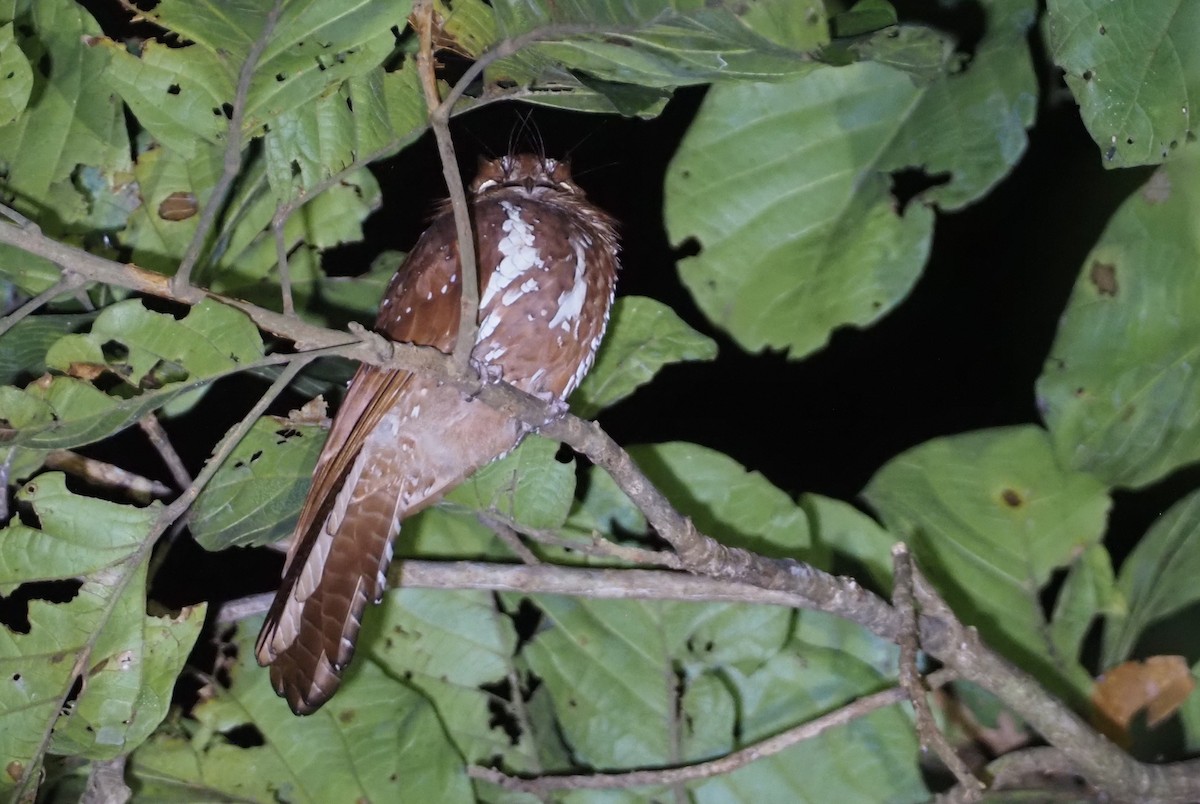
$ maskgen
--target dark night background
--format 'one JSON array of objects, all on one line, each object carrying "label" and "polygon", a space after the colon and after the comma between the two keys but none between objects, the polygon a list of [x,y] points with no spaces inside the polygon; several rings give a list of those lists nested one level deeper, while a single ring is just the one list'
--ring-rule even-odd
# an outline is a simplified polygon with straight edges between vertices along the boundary
[{"label": "dark night background", "polygon": [[[1107,171],[1056,68],[1049,64],[1037,29],[1029,38],[1042,85],[1037,116],[1026,153],[1013,172],[977,204],[954,214],[938,214],[930,262],[907,300],[869,330],[838,330],[825,350],[795,362],[778,353],[747,355],[704,319],[678,281],[674,261],[696,250],[693,244],[671,247],[662,225],[662,188],[667,165],[704,95],[702,87],[680,90],[660,117],[647,121],[568,113],[514,104],[488,107],[456,118],[453,126],[464,174],[471,177],[477,156],[497,154],[541,140],[548,156],[570,156],[578,180],[596,202],[620,220],[624,238],[619,294],[651,296],[669,304],[692,326],[719,341],[718,361],[670,366],[634,396],[601,414],[601,423],[622,444],[685,439],[721,450],[794,496],[807,490],[852,501],[874,472],[893,456],[930,438],[983,428],[1039,421],[1033,390],[1080,266],[1114,210],[1149,174],[1144,170]],[[408,250],[445,188],[432,139],[428,136],[396,157],[372,166],[383,188],[384,206],[365,223],[365,241],[328,253],[325,264],[335,273],[360,273],[384,249]],[[207,598],[216,601],[273,588],[282,558],[264,549],[209,554],[185,541],[173,550],[154,595],[175,606]],[[166,424],[194,473],[225,430],[239,419],[262,383],[242,377],[217,384],[200,412]],[[1138,494],[1117,493],[1107,543],[1118,562],[1158,514],[1196,484],[1197,472],[1184,472]],[[934,2],[900,2],[900,19],[924,21],[954,32],[967,54],[980,33],[980,13],[947,12]],[[86,451],[128,466],[141,452],[144,472],[163,474],[137,430]],[[125,17],[111,0],[82,1],[111,34]],[[922,175],[896,176],[896,192],[908,197],[922,188]],[[279,413],[304,401],[295,397],[276,406]]]}]

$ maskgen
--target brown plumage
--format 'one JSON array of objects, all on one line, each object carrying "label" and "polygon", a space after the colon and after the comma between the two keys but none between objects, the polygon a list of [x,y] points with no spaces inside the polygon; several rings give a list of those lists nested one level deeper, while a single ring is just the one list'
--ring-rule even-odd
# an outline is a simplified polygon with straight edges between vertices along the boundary
[{"label": "brown plumage", "polygon": [[[365,365],[358,369],[319,458],[285,566],[283,580],[257,642],[258,663],[269,666],[272,685],[298,715],[312,713],[334,693],[353,654],[365,606],[382,598],[392,542],[403,519],[433,504],[480,467],[516,447],[526,430],[521,424],[452,388],[427,377]],[[470,191],[480,283],[479,334],[471,357],[510,384],[547,400],[567,398],[590,367],[606,325],[618,266],[616,233],[608,216],[587,202],[563,162],[518,154],[483,163]],[[391,339],[452,350],[460,318],[459,260],[452,211],[443,207],[395,275],[381,304],[375,329]]]}]

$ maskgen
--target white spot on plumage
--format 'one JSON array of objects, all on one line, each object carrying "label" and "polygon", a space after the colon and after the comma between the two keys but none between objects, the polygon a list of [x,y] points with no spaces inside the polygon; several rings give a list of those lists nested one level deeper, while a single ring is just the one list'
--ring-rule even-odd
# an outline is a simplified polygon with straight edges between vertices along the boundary
[{"label": "white spot on plumage", "polygon": [[557,326],[564,330],[577,334],[579,321],[586,297],[588,285],[585,277],[586,265],[586,249],[579,237],[573,234],[569,240],[575,252],[575,271],[573,284],[570,289],[561,293],[558,299],[558,310],[549,323],[551,329]]},{"label": "white spot on plumage", "polygon": [[493,361],[501,357],[506,353],[507,349],[503,346],[495,345],[484,357],[484,361],[489,362]]},{"label": "white spot on plumage", "polygon": [[496,295],[507,288],[516,279],[534,267],[542,268],[545,264],[538,249],[534,246],[535,236],[533,229],[521,216],[521,208],[507,201],[499,202],[508,216],[501,228],[507,234],[498,242],[497,247],[503,257],[490,277],[480,300],[481,307],[488,305]]},{"label": "white spot on plumage", "polygon": [[432,300],[433,296],[433,295],[432,291],[431,291],[427,293],[427,300]]},{"label": "white spot on plumage", "polygon": [[444,284],[439,291],[443,294],[445,294],[448,290],[448,284]]},{"label": "white spot on plumage", "polygon": [[452,274],[449,281],[453,284],[457,281],[457,274],[455,273],[456,274]]},{"label": "white spot on plumage", "polygon": [[411,416],[414,418],[419,417],[421,409],[420,405],[415,405],[412,410]]},{"label": "white spot on plumage", "polygon": [[499,310],[493,310],[481,321],[476,342],[479,343],[492,335],[500,321],[500,317]]}]

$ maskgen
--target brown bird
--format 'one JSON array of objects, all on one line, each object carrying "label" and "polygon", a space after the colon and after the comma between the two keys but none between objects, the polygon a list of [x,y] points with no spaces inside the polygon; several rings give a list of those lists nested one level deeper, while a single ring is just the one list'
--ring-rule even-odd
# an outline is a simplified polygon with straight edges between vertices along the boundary
[{"label": "brown bird", "polygon": [[[527,427],[432,377],[364,365],[359,368],[332,425],[299,518],[280,586],[257,642],[258,663],[270,666],[271,683],[296,714],[311,714],[334,694],[353,655],[366,603],[382,599],[393,540],[405,518],[433,504],[479,468],[516,447]],[[589,370],[607,324],[618,266],[618,243],[612,219],[587,201],[564,162],[524,154],[483,162],[471,188],[471,208],[479,270],[479,329],[471,357],[482,371],[548,401],[564,401]],[[376,322],[376,330],[392,340],[431,346],[448,353],[453,347],[460,321],[460,262],[452,211],[444,205],[388,285]]]}]

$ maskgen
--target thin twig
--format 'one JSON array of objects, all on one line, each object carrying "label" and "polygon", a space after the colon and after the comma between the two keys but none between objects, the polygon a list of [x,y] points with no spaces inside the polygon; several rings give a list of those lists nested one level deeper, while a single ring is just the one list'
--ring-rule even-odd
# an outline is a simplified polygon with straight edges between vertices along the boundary
[{"label": "thin twig", "polygon": [[432,0],[416,0],[412,17],[419,36],[417,60],[419,76],[429,113],[429,121],[435,137],[453,211],[459,252],[460,296],[460,320],[453,353],[456,362],[462,369],[468,367],[478,329],[479,282],[471,217],[448,124],[452,106],[446,106],[439,98],[432,50],[433,18]]},{"label": "thin twig", "polygon": [[241,168],[244,114],[251,83],[259,60],[269,44],[271,34],[282,13],[283,0],[275,0],[264,21],[263,29],[252,45],[241,68],[233,102],[227,134],[227,141],[224,153],[222,174],[203,209],[194,234],[172,280],[172,285],[177,293],[191,286],[191,275],[218,214],[223,207],[228,193]]},{"label": "thin twig", "polygon": [[531,565],[542,564],[541,560],[522,542],[517,531],[506,522],[500,518],[483,511],[476,513],[476,519],[495,534],[524,564]]},{"label": "thin twig", "polygon": [[273,401],[290,383],[310,360],[304,359],[291,362],[236,427],[230,430],[214,451],[213,456],[191,485],[175,500],[163,509],[142,542],[123,563],[123,570],[108,588],[108,595],[98,616],[96,626],[77,655],[69,678],[53,707],[46,710],[54,713],[47,721],[46,727],[35,751],[23,768],[16,784],[14,800],[22,800],[31,793],[53,734],[53,728],[77,679],[91,666],[91,657],[99,639],[128,586],[162,534],[185,513],[228,456]]},{"label": "thin twig", "polygon": [[171,443],[156,414],[151,412],[139,419],[138,424],[148,438],[151,444],[164,462],[176,485],[180,490],[185,489],[191,484],[192,479],[178,453]]},{"label": "thin twig", "polygon": [[282,311],[285,316],[295,316],[294,302],[285,236],[286,216],[279,214],[278,209],[273,218],[271,226],[276,249],[277,265],[282,301]]},{"label": "thin twig", "polygon": [[923,748],[934,752],[954,775],[962,789],[965,802],[977,802],[986,788],[957,754],[936,725],[926,696],[927,692],[917,666],[919,649],[918,642],[918,620],[913,598],[912,578],[913,568],[911,557],[905,544],[898,543],[892,547],[893,569],[893,604],[900,615],[901,627],[897,640],[900,648],[899,665],[899,678],[901,686],[907,693],[914,710],[917,734]]},{"label": "thin twig", "polygon": [[17,309],[0,319],[0,336],[2,336],[15,325],[35,311],[55,298],[65,293],[74,291],[82,286],[85,281],[82,277],[65,270],[59,281],[46,290],[25,302]]},{"label": "thin twig", "polygon": [[60,449],[50,451],[42,461],[45,467],[75,475],[95,485],[127,492],[131,498],[138,502],[146,503],[156,497],[169,497],[173,491],[162,483],[146,478],[114,465],[84,456],[70,450]]},{"label": "thin twig", "polygon": [[[907,694],[902,688],[896,687],[858,699],[834,711],[755,744],[716,759],[682,767],[563,776],[545,776],[527,779],[508,775],[495,769],[473,766],[468,768],[468,776],[496,784],[507,789],[539,795],[561,790],[588,789],[623,789],[648,786],[675,785],[729,773],[760,759],[774,755],[799,743],[816,737],[832,728],[846,724],[877,710],[906,700]],[[931,687],[941,686],[953,679],[955,674],[939,669],[927,679]]]}]

